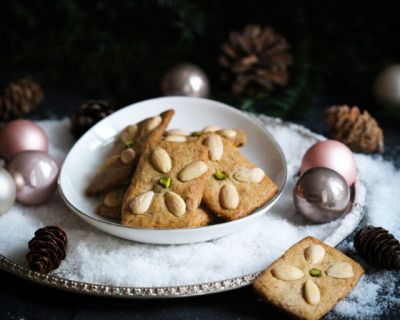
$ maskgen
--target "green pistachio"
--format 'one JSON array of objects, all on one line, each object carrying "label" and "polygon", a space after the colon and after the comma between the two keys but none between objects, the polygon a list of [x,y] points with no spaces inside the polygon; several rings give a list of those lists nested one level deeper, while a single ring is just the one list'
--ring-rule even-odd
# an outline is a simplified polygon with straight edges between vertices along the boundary
[{"label": "green pistachio", "polygon": [[170,188],[171,184],[171,178],[166,176],[165,177],[161,177],[159,180],[159,184],[165,188]]},{"label": "green pistachio", "polygon": [[310,275],[314,277],[319,277],[321,276],[321,272],[320,270],[316,268],[312,268],[309,272]]},{"label": "green pistachio", "polygon": [[214,178],[218,180],[225,180],[227,177],[227,173],[225,171],[219,170],[217,169],[215,173],[214,174]]},{"label": "green pistachio", "polygon": [[132,139],[129,139],[125,142],[126,148],[130,148],[133,147],[134,143],[133,143]]},{"label": "green pistachio", "polygon": [[201,131],[195,131],[190,134],[193,136],[200,136],[205,132]]}]

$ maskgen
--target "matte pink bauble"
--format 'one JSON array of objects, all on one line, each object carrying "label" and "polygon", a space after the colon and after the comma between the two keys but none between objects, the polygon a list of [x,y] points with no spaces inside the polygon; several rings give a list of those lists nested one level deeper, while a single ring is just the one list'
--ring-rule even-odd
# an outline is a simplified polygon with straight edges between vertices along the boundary
[{"label": "matte pink bauble", "polygon": [[350,186],[354,183],[356,176],[356,166],[353,154],[347,146],[340,142],[333,140],[325,140],[327,141],[322,141],[315,144],[307,150],[302,160],[300,172],[302,173],[311,168],[318,167],[326,167],[334,170],[344,177],[348,185]]},{"label": "matte pink bauble", "polygon": [[7,169],[14,178],[17,188],[17,201],[24,204],[31,205],[39,204],[50,198],[56,188],[59,169],[56,163],[48,154],[41,151],[25,151],[16,155],[9,164]]},{"label": "matte pink bauble", "polygon": [[32,121],[26,120],[15,120],[10,122],[0,129],[0,157],[5,158],[8,162],[18,153],[29,150],[39,150],[47,153],[48,149],[48,139],[43,129]]}]

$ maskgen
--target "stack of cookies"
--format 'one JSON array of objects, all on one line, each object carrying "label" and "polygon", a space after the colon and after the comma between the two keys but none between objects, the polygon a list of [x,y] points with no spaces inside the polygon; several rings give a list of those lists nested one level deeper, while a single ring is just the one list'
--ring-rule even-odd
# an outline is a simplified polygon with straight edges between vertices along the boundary
[{"label": "stack of cookies", "polygon": [[224,129],[214,126],[209,126],[200,131],[187,134],[177,129],[166,131],[167,127],[174,114],[174,110],[168,110],[160,114],[127,127],[118,135],[111,151],[100,166],[86,190],[87,196],[101,196],[101,201],[96,210],[97,214],[111,219],[118,220],[124,225],[135,227],[156,228],[179,228],[198,227],[221,221],[228,221],[245,217],[272,198],[278,191],[276,184],[266,176],[263,170],[257,167],[239,152],[238,148],[247,142],[247,134],[243,130]]}]

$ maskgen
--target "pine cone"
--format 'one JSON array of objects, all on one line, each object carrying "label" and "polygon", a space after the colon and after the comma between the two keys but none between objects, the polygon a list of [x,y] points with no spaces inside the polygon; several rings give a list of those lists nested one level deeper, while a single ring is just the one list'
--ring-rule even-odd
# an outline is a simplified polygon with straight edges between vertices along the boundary
[{"label": "pine cone", "polygon": [[113,112],[114,110],[111,108],[109,103],[103,100],[88,100],[80,106],[79,110],[71,117],[71,132],[76,139],[77,139],[81,136],[90,128],[95,124]]},{"label": "pine cone", "polygon": [[375,119],[366,111],[361,113],[358,107],[355,106],[351,108],[345,104],[341,106],[330,106],[325,112],[325,121],[330,131],[332,138],[340,141],[347,145],[351,149],[356,152],[374,153],[377,152],[383,153],[384,149],[384,139],[382,130]]},{"label": "pine cone", "polygon": [[0,89],[0,120],[8,120],[21,117],[35,110],[42,101],[44,95],[40,84],[29,77],[25,77],[10,83]]},{"label": "pine cone", "polygon": [[365,259],[368,262],[374,265],[387,269],[393,269],[400,270],[400,242],[391,234],[383,228],[379,227],[367,226],[359,231],[355,236],[354,241],[354,246],[359,255]]},{"label": "pine cone", "polygon": [[28,243],[29,251],[26,256],[30,269],[42,273],[47,273],[58,268],[62,260],[66,258],[67,237],[65,232],[60,228],[56,226],[47,226],[36,231],[34,237]]},{"label": "pine cone", "polygon": [[287,68],[292,62],[292,58],[288,51],[289,45],[284,37],[277,33],[270,27],[263,28],[258,25],[248,25],[242,33],[234,32],[230,32],[229,41],[222,45],[222,52],[219,58],[219,63],[225,70],[224,80],[232,83],[232,93],[237,94],[247,93],[253,94],[261,90],[269,92],[273,91],[276,86],[286,86],[289,77]]}]

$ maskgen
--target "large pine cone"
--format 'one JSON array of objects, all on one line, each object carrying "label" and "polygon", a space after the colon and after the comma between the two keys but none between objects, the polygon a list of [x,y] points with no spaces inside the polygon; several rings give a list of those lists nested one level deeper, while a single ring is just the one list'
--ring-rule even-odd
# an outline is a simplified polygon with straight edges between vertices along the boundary
[{"label": "large pine cone", "polygon": [[379,227],[367,226],[359,231],[355,236],[354,241],[354,246],[359,255],[365,259],[368,262],[376,266],[388,269],[393,269],[400,270],[400,242],[391,234],[386,229]]},{"label": "large pine cone", "polygon": [[90,128],[95,124],[110,114],[114,111],[110,106],[109,102],[102,100],[88,100],[80,106],[79,110],[71,116],[71,132],[76,140],[81,136]]},{"label": "large pine cone", "polygon": [[330,131],[332,138],[340,141],[347,145],[351,149],[356,152],[373,153],[380,152],[381,154],[384,150],[384,138],[382,130],[375,119],[366,111],[361,113],[358,107],[355,106],[351,108],[345,104],[341,106],[333,106],[328,108],[325,113],[325,121]]},{"label": "large pine cone", "polygon": [[26,256],[30,269],[42,273],[47,273],[58,268],[62,260],[66,258],[67,237],[65,232],[60,228],[56,226],[47,226],[36,231],[34,238],[31,239],[28,245],[29,251]]},{"label": "large pine cone", "polygon": [[29,77],[25,77],[10,83],[0,89],[0,120],[8,120],[21,117],[35,110],[42,101],[44,96],[43,91],[40,84]]},{"label": "large pine cone", "polygon": [[244,93],[253,94],[259,92],[260,90],[269,92],[273,91],[276,86],[286,86],[289,76],[288,67],[292,62],[292,58],[288,51],[289,45],[284,37],[277,33],[270,27],[263,28],[258,25],[248,25],[242,33],[234,32],[230,32],[229,41],[222,45],[222,52],[219,58],[219,63],[226,71],[223,77],[225,81],[229,81],[232,85],[232,91],[235,95]]}]

